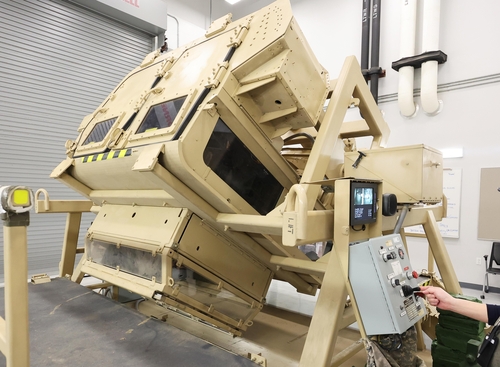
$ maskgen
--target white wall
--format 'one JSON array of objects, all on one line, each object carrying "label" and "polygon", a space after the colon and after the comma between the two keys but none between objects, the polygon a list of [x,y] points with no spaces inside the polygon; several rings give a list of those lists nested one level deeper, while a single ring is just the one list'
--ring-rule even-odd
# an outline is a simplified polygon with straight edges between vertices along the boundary
[{"label": "white wall", "polygon": [[[208,21],[209,7],[209,1],[199,0],[189,0],[185,1],[171,0],[162,0],[167,3],[167,7],[169,16],[167,22],[167,30],[166,35],[168,39],[169,48],[174,49],[202,36],[209,25]],[[179,24],[178,26],[176,20],[177,20]]]},{"label": "white wall", "polygon": [[[460,239],[444,239],[459,280],[467,283],[482,284],[484,273],[484,263],[476,266],[476,258],[489,253],[491,242],[477,240],[477,229],[480,169],[484,167],[500,167],[500,125],[496,111],[500,89],[500,76],[496,76],[491,84],[466,88],[440,93],[438,97],[444,101],[443,111],[435,117],[427,117],[421,110],[416,118],[408,120],[400,116],[396,101],[379,104],[391,129],[390,146],[424,144],[440,149],[454,147],[464,147],[464,158],[445,160],[445,167],[462,169],[462,186],[460,232]],[[500,12],[500,1],[488,0],[472,2],[468,0],[442,1],[441,18],[441,50],[448,54],[448,62],[440,66],[439,85],[492,74],[500,73],[499,59],[500,50],[496,45],[500,27],[497,17]],[[332,78],[336,78],[347,55],[360,56],[361,30],[361,0],[292,0],[294,15],[322,65],[329,71]],[[387,70],[387,77],[380,80],[380,96],[397,93],[398,73],[391,69],[391,63],[399,58],[400,0],[385,0],[382,4],[381,50],[380,65]],[[427,268],[427,247],[424,239],[409,238],[413,267]],[[269,0],[261,0],[234,8],[235,19],[268,4]],[[212,10],[213,19],[224,14],[228,7],[220,0],[214,0]],[[197,11],[191,8],[193,23],[202,24],[201,17],[207,19],[209,12],[200,6]],[[490,286],[500,287],[500,277],[491,276]],[[208,4],[199,0],[187,0],[187,3]],[[191,16],[188,10],[185,14],[186,20]],[[414,87],[420,88],[418,79]]]}]

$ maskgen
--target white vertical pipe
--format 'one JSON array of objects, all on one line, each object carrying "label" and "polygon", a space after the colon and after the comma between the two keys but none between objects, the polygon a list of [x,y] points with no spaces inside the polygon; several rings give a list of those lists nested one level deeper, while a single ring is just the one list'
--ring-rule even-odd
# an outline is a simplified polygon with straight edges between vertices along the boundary
[{"label": "white vertical pipe", "polygon": [[[417,0],[403,0],[402,4],[400,52],[400,57],[402,58],[416,55],[415,54],[415,38],[416,30],[417,8]],[[414,68],[411,66],[406,66],[399,69],[398,103],[402,115],[406,117],[414,117],[417,112],[417,107],[413,100],[414,78]]]},{"label": "white vertical pipe", "polygon": [[[168,17],[169,17],[175,20],[176,24],[176,44],[175,48],[181,47],[180,46],[180,26],[179,21],[175,16],[168,14],[167,15],[167,27],[168,25]],[[172,48],[174,47],[169,47]]]},{"label": "white vertical pipe", "polygon": [[[422,107],[427,114],[431,115],[435,115],[440,112],[442,105],[442,101],[438,100],[437,93],[438,61],[428,61],[422,64],[421,91],[421,99]],[[425,0],[424,3],[423,36],[422,41],[422,52],[433,51],[439,51],[440,10],[440,0]]]}]

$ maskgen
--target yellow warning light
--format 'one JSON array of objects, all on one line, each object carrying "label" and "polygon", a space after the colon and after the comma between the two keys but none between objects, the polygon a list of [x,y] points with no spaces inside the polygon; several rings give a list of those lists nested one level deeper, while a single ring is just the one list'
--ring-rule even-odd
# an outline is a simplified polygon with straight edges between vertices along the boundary
[{"label": "yellow warning light", "polygon": [[0,186],[0,214],[8,212],[18,214],[28,212],[33,206],[34,200],[34,196],[31,190],[24,186]]},{"label": "yellow warning light", "polygon": [[29,190],[25,189],[18,189],[20,188],[13,190],[12,197],[12,203],[16,206],[20,206],[24,207],[32,205],[31,204],[31,199]]}]

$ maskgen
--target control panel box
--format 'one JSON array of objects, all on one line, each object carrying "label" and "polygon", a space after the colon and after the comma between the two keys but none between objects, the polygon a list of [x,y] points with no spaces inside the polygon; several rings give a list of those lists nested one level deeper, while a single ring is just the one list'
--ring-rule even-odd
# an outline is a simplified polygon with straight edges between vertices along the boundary
[{"label": "control panel box", "polygon": [[408,255],[399,234],[393,234],[385,236],[373,238],[364,242],[350,244],[349,254],[349,278],[365,330],[368,335],[393,334],[401,334],[427,314],[423,300],[410,291],[408,296],[408,287],[414,288],[418,286],[417,280],[418,274],[412,269]]}]

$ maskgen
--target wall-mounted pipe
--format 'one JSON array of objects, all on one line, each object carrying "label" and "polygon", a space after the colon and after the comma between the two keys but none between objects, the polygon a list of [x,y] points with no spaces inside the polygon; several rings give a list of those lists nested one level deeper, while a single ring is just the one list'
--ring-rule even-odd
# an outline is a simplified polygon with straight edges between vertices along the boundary
[{"label": "wall-mounted pipe", "polygon": [[[432,60],[422,63],[421,90],[421,102],[423,110],[430,115],[436,115],[441,111],[442,105],[442,101],[438,100],[437,91],[438,61]],[[440,11],[440,0],[425,0],[424,5],[424,9],[422,47],[422,52],[435,51],[439,50]]]},{"label": "wall-mounted pipe", "polygon": [[[175,20],[177,25],[177,35],[176,40],[177,42],[176,47],[177,49],[180,45],[180,26],[179,21],[176,17],[169,14],[167,14],[167,17],[169,17]],[[168,25],[168,21],[167,19],[167,23]]]},{"label": "wall-mounted pipe", "polygon": [[[400,47],[400,57],[403,58],[415,55],[417,8],[417,0],[406,0],[402,2],[401,32]],[[399,70],[398,102],[401,114],[405,117],[410,118],[415,117],[418,111],[418,105],[415,104],[413,95],[414,85],[414,66],[403,66]]]},{"label": "wall-mounted pipe", "polygon": [[381,4],[381,0],[373,0],[372,5],[372,31],[371,54],[371,70],[377,70],[377,73],[371,73],[370,82],[370,89],[376,103],[378,103],[378,83],[379,75],[378,70],[380,69],[379,65],[380,43],[380,26]]},{"label": "wall-mounted pipe", "polygon": [[370,24],[371,18],[370,16],[371,0],[363,0],[362,17],[362,33],[361,56],[361,68],[364,73],[368,71],[369,65],[369,54],[370,32]]},{"label": "wall-mounted pipe", "polygon": [[363,0],[362,15],[362,31],[361,54],[361,62],[360,62],[363,75],[369,84],[371,93],[376,103],[378,103],[378,82],[380,77],[385,77],[386,73],[379,65],[380,43],[380,26],[381,0]]}]

